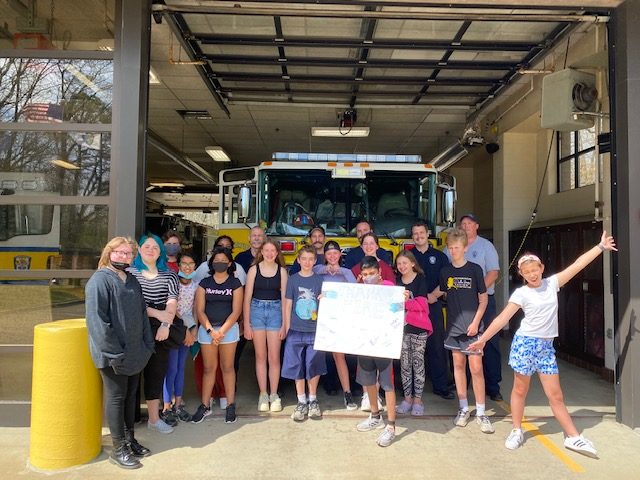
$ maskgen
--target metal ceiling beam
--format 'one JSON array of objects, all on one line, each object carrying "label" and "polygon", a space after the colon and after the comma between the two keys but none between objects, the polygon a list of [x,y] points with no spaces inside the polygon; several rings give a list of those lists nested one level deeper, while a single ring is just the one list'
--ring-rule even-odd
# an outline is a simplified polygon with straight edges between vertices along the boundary
[{"label": "metal ceiling beam", "polygon": [[[393,7],[400,7],[443,8],[450,9],[456,7],[450,2],[444,2],[440,3],[428,1],[406,0],[394,0],[390,1],[386,0],[288,0],[287,3],[301,5],[335,5]],[[555,11],[571,11],[577,8],[564,5],[556,5],[550,4],[540,5],[524,4],[515,0],[510,4],[490,3],[481,1],[474,3],[465,1],[464,7],[469,8],[477,8],[495,10],[517,9],[522,10]],[[582,5],[578,10],[586,10],[590,13],[594,14],[596,13],[608,15],[611,7],[587,6]],[[253,0],[242,4],[257,3],[282,3],[282,0]]]},{"label": "metal ceiling beam", "polygon": [[[191,61],[201,60],[202,53],[198,44],[194,40],[190,40],[193,36],[188,26],[184,20],[180,15],[165,15],[165,18],[172,32],[176,37],[182,48],[186,51],[189,56]],[[220,108],[230,118],[230,112],[226,106],[224,100],[220,94],[220,86],[211,74],[211,66],[207,63],[204,65],[195,65],[196,70],[204,82],[216,102]]]},{"label": "metal ceiling beam", "polygon": [[[286,57],[284,46],[278,45],[278,58],[274,61],[280,66],[282,74],[282,78],[285,79],[289,77],[288,69],[288,65],[283,61]],[[274,24],[276,34],[280,39],[283,35],[281,17],[277,16],[273,18]],[[285,80],[285,89],[289,90],[290,88],[289,82]]]},{"label": "metal ceiling beam", "polygon": [[544,13],[516,12],[509,10],[504,12],[478,13],[476,9],[472,13],[469,9],[450,7],[447,12],[437,11],[386,11],[372,11],[348,9],[292,8],[284,6],[260,6],[244,5],[240,6],[202,5],[187,5],[173,6],[154,4],[152,12],[167,14],[192,14],[215,15],[254,16],[269,16],[319,18],[362,18],[408,20],[477,21],[541,22],[601,23],[609,21],[609,17],[605,15]]},{"label": "metal ceiling beam", "polygon": [[457,70],[510,70],[514,68],[525,66],[520,62],[480,61],[449,61],[448,58],[440,60],[369,60],[361,58],[357,59],[346,59],[315,57],[276,57],[248,55],[204,54],[204,58],[215,64],[233,64],[279,66],[286,65],[291,66],[324,67],[358,68],[358,69],[373,68],[429,69],[433,68]]},{"label": "metal ceiling beam", "polygon": [[[539,47],[531,50],[523,60],[523,64],[533,64],[539,60],[552,48],[573,30],[580,26],[565,23],[559,25],[545,37],[546,48]],[[478,104],[476,112],[472,116],[470,120],[475,120],[491,101],[519,75],[518,68],[514,68],[505,75],[500,83],[493,86],[490,91],[490,96]]]},{"label": "metal ceiling beam", "polygon": [[[431,74],[422,88],[420,92],[414,99],[412,103],[417,104],[431,86],[431,84],[441,72],[441,68],[436,67]],[[460,43],[464,35],[471,25],[471,21],[465,21],[459,28],[451,43],[455,44]],[[453,49],[449,49],[442,55],[441,59],[438,64],[448,65],[449,59],[453,53]]]},{"label": "metal ceiling beam", "polygon": [[[354,79],[361,79],[364,75],[364,66],[368,59],[370,51],[369,45],[371,44],[377,24],[377,19],[363,19],[361,25],[361,33],[360,37],[363,41],[364,47],[360,47],[358,63],[359,66],[355,67]],[[352,95],[349,103],[351,108],[355,107],[360,84],[356,83],[352,85]],[[365,6],[365,10],[370,11],[375,11],[379,10],[379,7],[369,5]]]},{"label": "metal ceiling beam", "polygon": [[[223,93],[228,94],[231,98],[237,94],[279,94],[283,95],[287,94],[296,95],[320,96],[335,95],[349,95],[353,92],[349,90],[323,89],[312,89],[296,88],[289,90],[285,90],[276,88],[240,87],[231,88],[223,88]],[[359,96],[377,96],[381,97],[390,96],[414,96],[419,92],[415,91],[393,90],[386,89],[382,91],[360,90]],[[480,93],[481,92],[456,91],[436,92],[430,91],[428,94],[429,98],[438,97],[479,97],[484,98],[490,95],[486,92]]]},{"label": "metal ceiling beam", "polygon": [[164,140],[157,134],[149,129],[147,137],[149,143],[156,148],[181,167],[185,169],[197,177],[210,184],[217,185],[217,180],[198,164],[186,156]]},{"label": "metal ceiling beam", "polygon": [[[344,83],[350,85],[354,83],[386,85],[401,84],[411,85],[415,84],[422,85],[425,83],[424,77],[381,77],[377,76],[373,77],[367,77],[357,80],[352,77],[345,76],[295,75],[285,79],[293,83]],[[283,82],[282,74],[253,73],[226,72],[215,72],[216,79],[228,81],[275,82]],[[430,84],[435,85],[458,86],[481,86],[492,87],[498,82],[502,81],[502,78],[495,79],[477,78],[436,78],[438,79],[428,80]]]},{"label": "metal ceiling beam", "polygon": [[193,33],[193,38],[198,40],[201,44],[280,47],[333,48],[366,48],[421,50],[454,50],[468,51],[527,52],[536,47],[546,47],[546,45],[536,42],[503,42],[465,41],[457,43],[445,40],[430,40],[376,39],[366,42],[361,39],[335,38],[331,37],[324,38],[304,37],[280,37],[248,35],[225,35],[202,33]]},{"label": "metal ceiling beam", "polygon": [[[299,101],[293,100],[293,101],[278,99],[271,97],[267,99],[258,99],[248,97],[230,101],[232,105],[258,105],[282,106],[289,107],[294,106],[308,108],[334,108],[341,109],[350,107],[348,101],[340,102],[339,99],[330,99],[320,102],[311,102],[303,100]],[[391,107],[396,108],[416,108],[416,106],[410,103],[386,102],[361,102],[357,108],[377,109],[375,108],[386,109]],[[469,111],[473,106],[466,103],[431,103],[422,105],[419,107],[432,108],[436,108],[444,110]]]}]

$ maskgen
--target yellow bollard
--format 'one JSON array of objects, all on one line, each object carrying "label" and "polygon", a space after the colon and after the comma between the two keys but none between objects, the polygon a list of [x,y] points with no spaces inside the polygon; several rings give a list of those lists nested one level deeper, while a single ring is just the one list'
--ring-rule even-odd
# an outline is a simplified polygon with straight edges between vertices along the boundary
[{"label": "yellow bollard", "polygon": [[30,464],[37,468],[47,470],[61,469],[85,463],[96,457],[101,451],[102,405],[102,385],[101,378],[90,357],[85,319],[72,319],[41,324],[34,327],[33,370],[30,444]]}]

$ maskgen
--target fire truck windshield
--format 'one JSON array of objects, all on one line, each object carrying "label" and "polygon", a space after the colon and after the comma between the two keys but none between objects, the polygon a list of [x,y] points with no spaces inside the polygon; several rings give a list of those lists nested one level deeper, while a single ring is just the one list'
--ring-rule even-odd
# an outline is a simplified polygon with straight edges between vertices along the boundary
[{"label": "fire truck windshield", "polygon": [[429,193],[423,190],[430,188],[430,182],[420,182],[425,174],[415,172],[367,171],[365,179],[333,179],[329,170],[261,170],[258,183],[260,204],[259,209],[261,219],[267,226],[267,233],[277,235],[305,235],[312,227],[320,224],[330,236],[354,236],[357,222],[364,220],[371,221],[377,234],[397,237],[410,237],[413,222],[427,217]]}]

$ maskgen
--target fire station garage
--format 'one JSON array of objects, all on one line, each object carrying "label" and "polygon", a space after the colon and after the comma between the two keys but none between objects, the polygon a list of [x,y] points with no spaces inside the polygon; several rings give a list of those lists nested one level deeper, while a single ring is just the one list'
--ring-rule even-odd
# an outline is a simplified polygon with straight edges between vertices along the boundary
[{"label": "fire station garage", "polygon": [[[599,241],[604,229],[616,239],[618,251],[604,254],[559,291],[559,334],[554,343],[559,361],[567,368],[565,397],[592,424],[610,416],[612,428],[625,429],[637,449],[640,405],[636,308],[640,294],[637,240],[640,236],[640,189],[630,188],[639,171],[639,139],[640,49],[640,0],[547,1],[311,0],[286,1],[108,0],[7,0],[0,2],[0,299],[0,443],[22,428],[28,441],[34,326],[84,316],[84,285],[94,272],[103,247],[110,238],[177,230],[183,245],[204,260],[218,235],[229,235],[235,242],[234,254],[249,248],[249,227],[260,226],[279,243],[289,265],[315,225],[345,250],[357,247],[356,224],[369,220],[383,247],[394,253],[413,248],[411,225],[421,219],[428,225],[434,247],[444,250],[446,233],[469,213],[479,225],[478,233],[494,244],[501,264],[494,297],[499,312],[522,281],[514,264],[523,252],[536,252],[549,272],[558,272]],[[439,399],[425,418],[448,423],[447,403]],[[520,319],[516,319],[499,335],[504,358]],[[512,373],[503,357],[503,405],[507,409]],[[251,389],[238,415],[258,419]],[[536,384],[544,421],[553,423],[540,386]],[[250,358],[243,382],[254,389]],[[507,418],[510,411],[493,405],[495,413]],[[589,390],[602,392],[597,399],[587,398]],[[598,478],[600,470],[583,469]]]}]

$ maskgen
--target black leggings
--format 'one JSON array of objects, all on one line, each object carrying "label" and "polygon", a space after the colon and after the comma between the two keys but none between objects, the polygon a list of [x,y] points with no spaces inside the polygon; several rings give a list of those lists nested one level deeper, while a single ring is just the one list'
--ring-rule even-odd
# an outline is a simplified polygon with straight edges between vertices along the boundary
[{"label": "black leggings", "polygon": [[125,429],[133,432],[134,426],[134,420],[136,404],[136,392],[139,381],[139,374],[129,376],[116,374],[111,367],[107,367],[99,369],[102,378],[104,389],[105,412],[111,435],[114,445],[120,444],[125,438]]},{"label": "black leggings", "polygon": [[163,383],[168,368],[169,350],[159,342],[155,342],[155,352],[150,358],[144,370],[144,394],[146,400],[158,400],[163,398]]}]

